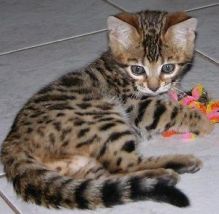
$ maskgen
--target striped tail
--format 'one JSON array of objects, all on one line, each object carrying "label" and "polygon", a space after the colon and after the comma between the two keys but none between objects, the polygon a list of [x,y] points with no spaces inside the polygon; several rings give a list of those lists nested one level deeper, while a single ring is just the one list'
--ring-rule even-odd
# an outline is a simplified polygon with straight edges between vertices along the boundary
[{"label": "striped tail", "polygon": [[5,153],[3,147],[1,157],[8,180],[12,182],[17,194],[21,196],[26,201],[34,202],[39,205],[43,205],[47,207],[51,207],[58,208],[62,207],[86,209],[93,209],[99,207],[110,207],[114,205],[123,204],[131,201],[146,200],[151,200],[168,203],[180,207],[185,207],[189,205],[189,200],[182,192],[173,186],[169,186],[163,182],[155,178],[147,178],[142,171],[123,176],[119,176],[113,175],[107,178],[94,180],[89,179],[79,180],[74,180],[73,178],[61,176],[57,172],[46,169],[46,168],[34,159],[26,154],[21,152],[17,157],[13,157],[7,153]]}]

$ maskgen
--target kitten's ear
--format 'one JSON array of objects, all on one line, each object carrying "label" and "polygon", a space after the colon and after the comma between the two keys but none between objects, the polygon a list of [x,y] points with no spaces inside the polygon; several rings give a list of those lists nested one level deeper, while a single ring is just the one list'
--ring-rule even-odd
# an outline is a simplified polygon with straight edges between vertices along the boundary
[{"label": "kitten's ear", "polygon": [[176,12],[178,13],[173,13],[168,15],[166,19],[166,28],[165,39],[169,40],[178,46],[182,47],[187,47],[188,44],[194,43],[195,36],[195,32],[197,27],[197,19],[193,18],[192,18],[185,13],[183,12]]},{"label": "kitten's ear", "polygon": [[116,43],[123,46],[123,48],[127,49],[132,45],[134,41],[139,39],[139,35],[137,29],[136,30],[137,24],[137,18],[135,15],[126,13],[122,13],[116,16],[112,16],[108,17],[107,24],[109,32],[109,37],[110,43]]},{"label": "kitten's ear", "polygon": [[109,33],[108,31],[109,45],[111,50],[114,57],[118,62],[126,64],[128,59],[130,58],[134,58],[139,57],[142,55],[142,51],[140,47],[140,43],[141,37],[139,31],[138,21],[138,17],[134,14],[128,13],[121,13],[115,16],[110,16],[107,21],[108,29]]}]

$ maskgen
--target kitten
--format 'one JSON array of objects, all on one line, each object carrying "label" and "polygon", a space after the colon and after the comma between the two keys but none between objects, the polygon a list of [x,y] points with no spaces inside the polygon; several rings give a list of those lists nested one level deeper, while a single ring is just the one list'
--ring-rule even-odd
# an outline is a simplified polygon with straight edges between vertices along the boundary
[{"label": "kitten", "polygon": [[32,97],[19,112],[9,133],[2,146],[1,157],[7,179],[12,182],[15,190],[24,200],[48,207],[63,207],[87,209],[93,209],[97,207],[109,207],[113,205],[139,200],[152,200],[166,202],[180,207],[189,206],[189,199],[179,190],[175,186],[181,173],[194,173],[201,168],[202,162],[192,155],[169,155],[157,157],[142,157],[136,149],[143,134],[161,132],[170,128],[179,131],[189,131],[202,135],[210,133],[214,129],[212,125],[202,113],[163,99],[159,95],[167,92],[183,73],[185,66],[192,61],[197,20],[182,12],[171,13],[154,11],[145,11],[137,13],[122,13],[108,18],[108,29],[109,49],[96,60],[79,72],[68,73],[41,90]]}]

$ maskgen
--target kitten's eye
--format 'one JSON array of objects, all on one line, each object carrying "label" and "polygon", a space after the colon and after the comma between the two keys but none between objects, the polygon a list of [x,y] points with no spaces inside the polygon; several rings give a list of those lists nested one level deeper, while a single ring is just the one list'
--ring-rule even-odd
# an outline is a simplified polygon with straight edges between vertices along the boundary
[{"label": "kitten's eye", "polygon": [[161,71],[161,72],[165,74],[169,74],[173,72],[175,68],[175,65],[173,64],[166,64],[162,66]]},{"label": "kitten's eye", "polygon": [[145,69],[141,66],[136,65],[132,65],[131,68],[132,73],[135,75],[140,75],[145,74]]}]

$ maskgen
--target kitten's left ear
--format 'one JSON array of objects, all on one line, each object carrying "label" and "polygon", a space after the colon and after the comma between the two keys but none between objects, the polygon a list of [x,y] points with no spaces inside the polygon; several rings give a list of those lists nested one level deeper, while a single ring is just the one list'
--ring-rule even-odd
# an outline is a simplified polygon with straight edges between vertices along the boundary
[{"label": "kitten's left ear", "polygon": [[166,29],[165,38],[166,40],[170,40],[175,44],[183,48],[184,47],[185,47],[189,44],[194,43],[195,36],[195,32],[197,27],[197,20],[196,18],[192,18],[185,13],[183,12],[176,12],[178,13],[173,13],[168,15],[166,19]]}]

